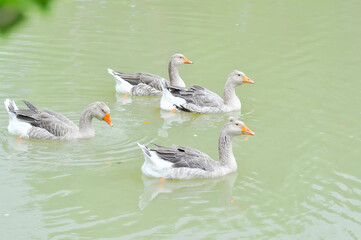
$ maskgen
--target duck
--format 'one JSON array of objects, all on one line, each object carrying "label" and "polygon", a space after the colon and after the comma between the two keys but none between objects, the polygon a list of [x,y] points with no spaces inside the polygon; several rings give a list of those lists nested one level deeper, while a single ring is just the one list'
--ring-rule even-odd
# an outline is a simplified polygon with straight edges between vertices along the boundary
[{"label": "duck", "polygon": [[147,73],[137,73],[133,74],[117,72],[111,69],[108,69],[108,73],[112,75],[116,82],[116,87],[115,85],[116,92],[129,95],[139,96],[143,96],[162,95],[162,85],[169,86],[180,87],[184,87],[186,86],[184,82],[180,76],[178,71],[178,67],[185,64],[193,64],[193,62],[187,58],[182,54],[178,53],[171,56],[168,67],[169,77],[169,81],[155,74]]},{"label": "duck", "polygon": [[164,179],[177,180],[207,178],[215,178],[223,176],[236,171],[237,169],[237,163],[232,150],[232,137],[240,135],[255,135],[243,122],[232,117],[230,117],[228,122],[223,127],[220,133],[218,144],[219,156],[219,161],[214,160],[206,154],[198,150],[187,147],[179,146],[165,147],[155,144],[156,149],[151,149],[144,145],[137,143],[143,153],[145,159],[141,169],[141,170],[145,176]]},{"label": "duck", "polygon": [[80,117],[79,123],[79,127],[73,122],[66,117],[58,113],[48,109],[39,110],[29,102],[25,100],[22,100],[28,108],[26,109],[19,109],[13,100],[7,99],[4,102],[6,110],[8,111],[9,117],[8,131],[12,134],[17,135],[21,138],[30,139],[59,140],[71,140],[81,138],[89,138],[94,137],[95,133],[92,123],[94,117],[107,123],[112,127],[113,125],[111,120],[109,107],[103,102],[98,101],[92,103],[85,107]]},{"label": "duck", "polygon": [[217,94],[201,86],[195,85],[188,87],[163,86],[163,91],[160,106],[161,109],[174,112],[178,111],[197,113],[221,113],[241,110],[241,103],[235,92],[235,88],[245,83],[254,84],[254,81],[249,78],[242,72],[238,70],[234,70],[229,75],[225,84],[223,94],[223,98]]}]

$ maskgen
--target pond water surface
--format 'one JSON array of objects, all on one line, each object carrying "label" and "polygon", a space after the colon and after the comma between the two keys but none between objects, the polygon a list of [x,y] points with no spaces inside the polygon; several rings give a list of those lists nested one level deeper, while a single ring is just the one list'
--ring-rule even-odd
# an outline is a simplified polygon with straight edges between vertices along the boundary
[{"label": "pond water surface", "polygon": [[[29,20],[4,39],[0,39],[0,99],[28,100],[39,108],[48,108],[62,113],[77,122],[82,109],[92,101],[104,101],[109,105],[114,126],[110,128],[106,123],[94,120],[96,136],[91,139],[68,142],[54,142],[18,139],[7,132],[8,115],[4,108],[0,107],[0,239],[359,239],[361,235],[361,134],[360,130],[361,108],[360,49],[361,30],[360,1],[348,0],[322,1],[192,1],[188,0],[180,1],[80,1],[54,1],[50,12],[45,14],[32,13]],[[236,91],[242,102],[242,113],[208,114],[168,113],[159,110],[159,97],[132,97],[125,99],[115,93],[114,80],[107,72],[107,67],[124,72],[151,72],[166,77],[169,57],[176,52],[182,53],[196,64],[181,67],[180,72],[187,85],[199,84],[221,95],[227,75],[236,68],[255,81],[255,85],[242,85]],[[196,148],[218,160],[217,146],[218,134],[230,115],[238,117],[257,135],[233,138],[233,149],[238,165],[238,172],[218,179],[162,182],[143,176],[140,170],[144,157],[135,142],[146,143],[155,142],[162,145],[178,144]]]}]

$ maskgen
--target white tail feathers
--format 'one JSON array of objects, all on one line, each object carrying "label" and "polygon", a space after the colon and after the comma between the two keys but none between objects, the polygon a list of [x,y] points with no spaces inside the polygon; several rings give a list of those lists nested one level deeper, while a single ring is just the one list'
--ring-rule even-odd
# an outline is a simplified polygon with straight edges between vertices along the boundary
[{"label": "white tail feathers", "polygon": [[131,91],[133,87],[130,83],[126,81],[122,78],[121,77],[118,73],[113,70],[108,68],[108,73],[112,75],[114,78],[116,82],[116,92],[122,93],[125,94],[130,94],[131,96]]},{"label": "white tail feathers", "polygon": [[109,68],[108,69],[108,73],[114,76],[116,76],[116,72],[113,70]]},{"label": "white tail feathers", "polygon": [[18,108],[14,101],[10,100],[11,99],[6,99],[4,102],[4,104],[8,112],[11,113],[16,110],[18,110]]},{"label": "white tail feathers", "polygon": [[146,146],[139,143],[137,143],[140,148],[144,154],[148,156],[149,157],[151,157],[151,155],[149,151],[149,147],[148,149]]},{"label": "white tail feathers", "polygon": [[146,175],[150,177],[162,177],[171,169],[173,164],[172,162],[166,161],[160,158],[158,154],[144,145],[137,143],[143,152],[144,156],[144,162],[141,168],[141,171]]},{"label": "white tail feathers", "polygon": [[116,83],[120,83],[121,84],[124,79],[123,79],[117,74],[118,73],[113,70],[108,68],[108,73],[112,75],[116,81]]},{"label": "white tail feathers", "polygon": [[8,131],[12,134],[20,136],[24,138],[28,138],[28,131],[32,126],[32,125],[26,122],[22,122],[21,120],[17,119],[16,115],[14,112],[14,111],[19,109],[18,108],[14,101],[10,100],[11,99],[6,99],[4,102],[4,104],[9,114],[9,120]]},{"label": "white tail feathers", "polygon": [[160,108],[164,110],[172,111],[175,107],[175,105],[177,105],[179,106],[186,103],[186,101],[182,98],[176,97],[172,95],[172,93],[167,89],[169,88],[164,87],[160,104]]}]

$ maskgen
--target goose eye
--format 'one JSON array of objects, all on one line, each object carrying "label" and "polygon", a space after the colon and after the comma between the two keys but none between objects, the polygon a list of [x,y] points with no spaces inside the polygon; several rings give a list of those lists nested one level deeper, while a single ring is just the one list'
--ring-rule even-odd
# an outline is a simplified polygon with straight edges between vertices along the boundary
[{"label": "goose eye", "polygon": [[102,108],[102,112],[105,113],[105,112]]},{"label": "goose eye", "polygon": [[238,122],[237,124],[236,122],[236,126],[239,126]]},{"label": "goose eye", "polygon": [[181,59],[182,57],[183,56],[178,57]]},{"label": "goose eye", "polygon": [[241,74],[238,74],[238,76],[241,76]]}]

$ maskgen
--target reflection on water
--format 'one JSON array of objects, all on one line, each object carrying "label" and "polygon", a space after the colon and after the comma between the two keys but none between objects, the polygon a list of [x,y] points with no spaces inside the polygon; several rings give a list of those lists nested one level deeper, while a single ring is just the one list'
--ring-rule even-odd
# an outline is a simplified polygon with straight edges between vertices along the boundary
[{"label": "reflection on water", "polygon": [[18,151],[27,152],[32,152],[41,154],[47,152],[52,153],[60,151],[66,151],[66,148],[69,147],[69,143],[65,141],[54,142],[50,142],[45,140],[23,139],[16,136],[9,136],[7,139],[7,143],[5,147],[4,145],[4,150],[8,151],[8,153],[12,152],[14,153]]},{"label": "reflection on water", "polygon": [[174,180],[161,180],[157,178],[150,178],[144,175],[143,174],[141,178],[143,182],[144,188],[143,194],[139,198],[139,208],[142,210],[152,201],[160,194],[164,194],[168,193],[177,192],[177,196],[182,196],[182,198],[193,198],[202,192],[206,192],[212,189],[217,185],[217,186],[221,200],[225,205],[225,206],[232,202],[232,188],[235,181],[237,177],[237,173],[233,173],[219,178],[209,179],[185,180],[186,181]]},{"label": "reflection on water", "polygon": [[160,116],[163,120],[163,124],[161,128],[158,129],[158,136],[163,137],[168,137],[168,133],[167,130],[175,126],[179,126],[183,123],[190,122],[189,127],[197,129],[214,128],[219,126],[223,126],[227,121],[227,119],[231,116],[241,120],[243,119],[240,116],[240,112],[236,111],[223,114],[200,114],[194,113],[176,112],[176,113],[160,110]]},{"label": "reflection on water", "polygon": [[127,95],[123,94],[116,93],[115,95],[116,99],[116,102],[122,104],[122,105],[131,104],[132,102],[132,96]]}]

